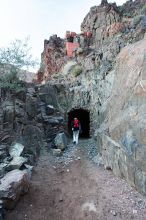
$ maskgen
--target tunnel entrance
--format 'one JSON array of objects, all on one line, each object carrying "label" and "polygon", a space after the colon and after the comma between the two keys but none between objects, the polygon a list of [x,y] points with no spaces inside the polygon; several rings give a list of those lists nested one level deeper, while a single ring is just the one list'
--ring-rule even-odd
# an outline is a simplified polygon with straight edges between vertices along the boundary
[{"label": "tunnel entrance", "polygon": [[82,132],[81,131],[80,137],[85,138],[89,138],[90,134],[90,120],[89,111],[82,109],[75,109],[71,110],[68,114],[68,131],[71,135],[72,134],[72,130],[71,125],[73,121],[73,120],[76,116],[79,120],[81,124],[81,128]]}]

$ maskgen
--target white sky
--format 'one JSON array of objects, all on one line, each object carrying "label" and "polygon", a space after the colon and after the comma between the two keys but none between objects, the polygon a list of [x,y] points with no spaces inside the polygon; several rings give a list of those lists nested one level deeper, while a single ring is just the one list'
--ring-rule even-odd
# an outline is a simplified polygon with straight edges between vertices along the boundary
[{"label": "white sky", "polygon": [[[0,0],[0,47],[6,46],[12,41],[17,38],[22,40],[28,36],[30,37],[30,45],[32,48],[32,53],[34,57],[40,58],[41,53],[43,50],[43,45],[44,39],[49,39],[50,35],[55,34],[61,37],[64,37],[66,30],[74,31],[78,33],[80,30],[80,25],[86,15],[89,11],[90,7],[101,4],[101,0]],[[109,0],[109,2],[116,2],[119,6],[127,0]]]}]

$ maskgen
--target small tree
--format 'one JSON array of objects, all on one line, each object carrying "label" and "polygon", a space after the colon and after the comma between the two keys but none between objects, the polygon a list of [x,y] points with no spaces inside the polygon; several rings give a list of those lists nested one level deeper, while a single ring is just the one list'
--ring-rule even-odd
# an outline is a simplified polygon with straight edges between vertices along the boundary
[{"label": "small tree", "polygon": [[0,82],[0,88],[2,88],[10,90],[21,90],[22,88],[22,84],[18,78],[17,75],[21,68],[22,69],[27,69],[30,67],[35,67],[37,63],[37,61],[32,59],[32,55],[30,55],[30,49],[31,49],[28,45],[28,38],[27,38],[23,41],[17,39],[10,43],[10,45],[6,48],[0,48],[0,75],[1,73]]}]

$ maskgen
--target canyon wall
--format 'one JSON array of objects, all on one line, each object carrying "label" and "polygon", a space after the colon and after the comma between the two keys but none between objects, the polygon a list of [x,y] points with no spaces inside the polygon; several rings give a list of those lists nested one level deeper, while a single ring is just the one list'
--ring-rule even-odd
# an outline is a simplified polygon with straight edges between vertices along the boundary
[{"label": "canyon wall", "polygon": [[[145,2],[136,0],[135,2],[130,1],[122,6],[118,7],[114,4],[110,4],[103,0],[100,6],[92,7],[81,25],[81,31],[92,31],[92,39],[88,45],[80,45],[79,51],[74,60],[67,60],[66,64],[60,70],[57,74],[53,75],[47,85],[52,85],[56,92],[58,107],[64,116],[66,124],[68,120],[68,113],[74,109],[86,109],[90,114],[90,136],[97,140],[97,147],[102,156],[105,167],[112,169],[115,174],[127,180],[131,185],[136,187],[141,193],[146,194],[145,181],[146,181],[145,166],[145,129],[144,125],[145,121],[145,101],[146,87],[145,82],[146,64],[145,60],[146,56],[146,42],[145,37],[146,27]],[[127,14],[126,7],[132,7],[131,11]]]},{"label": "canyon wall", "polygon": [[[83,35],[79,33],[80,45],[73,59],[66,57],[65,40],[54,36],[44,42],[44,50],[42,54],[42,60],[40,69],[35,80],[38,84],[34,85],[27,84],[25,92],[10,95],[6,93],[1,94],[2,101],[0,105],[1,110],[0,121],[1,143],[5,144],[8,146],[14,141],[20,142],[26,146],[26,154],[30,154],[30,148],[36,155],[42,146],[49,145],[53,140],[57,133],[62,131],[69,132],[68,128],[69,112],[75,109],[82,109],[89,112],[90,120],[90,137],[95,138],[97,142],[97,148],[102,157],[105,167],[112,169],[115,174],[127,180],[131,185],[136,187],[141,193],[146,194],[145,181],[146,183],[145,144],[145,105],[146,83],[145,79],[146,69],[146,41],[145,37],[146,29],[146,21],[145,0],[128,1],[127,3],[119,7],[114,4],[110,4],[105,0],[103,0],[100,6],[93,6],[81,24],[81,32],[92,32],[92,37],[88,43]],[[130,6],[131,10],[127,11]]]}]

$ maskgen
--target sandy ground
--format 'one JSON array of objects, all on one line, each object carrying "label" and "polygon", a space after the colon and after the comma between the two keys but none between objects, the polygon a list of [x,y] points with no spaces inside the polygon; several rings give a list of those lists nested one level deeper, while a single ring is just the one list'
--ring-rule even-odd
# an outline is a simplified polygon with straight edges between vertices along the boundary
[{"label": "sandy ground", "polygon": [[115,220],[128,220],[132,219],[141,220],[146,220],[146,200],[123,180],[119,179],[113,175],[111,171],[108,171],[94,163],[88,158],[89,152],[84,150],[87,140],[85,141],[81,141],[78,146],[71,147],[63,158],[57,158],[50,153],[46,153],[40,157],[40,159],[33,173],[30,190],[28,194],[22,197],[14,210],[8,212],[6,216],[6,220]]}]

